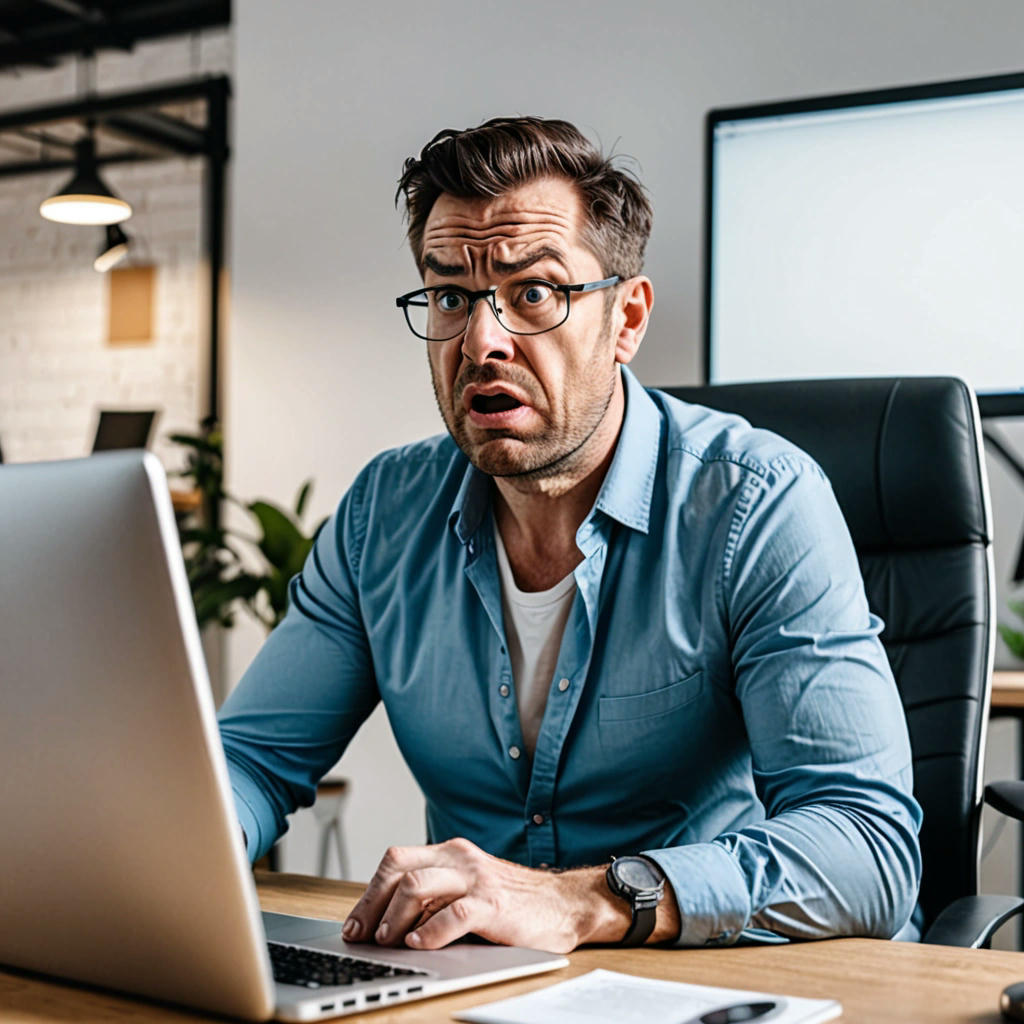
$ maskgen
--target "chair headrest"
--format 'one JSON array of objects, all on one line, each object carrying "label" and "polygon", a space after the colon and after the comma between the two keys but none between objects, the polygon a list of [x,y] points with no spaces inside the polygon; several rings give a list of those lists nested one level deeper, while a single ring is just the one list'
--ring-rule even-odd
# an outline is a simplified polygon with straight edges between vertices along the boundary
[{"label": "chair headrest", "polygon": [[974,397],[965,383],[956,377],[912,378],[908,377],[788,381],[664,388],[666,392],[687,401],[738,414],[754,424],[786,437],[814,458],[829,477],[858,549],[924,546],[990,540],[990,528],[982,484],[982,457]]}]

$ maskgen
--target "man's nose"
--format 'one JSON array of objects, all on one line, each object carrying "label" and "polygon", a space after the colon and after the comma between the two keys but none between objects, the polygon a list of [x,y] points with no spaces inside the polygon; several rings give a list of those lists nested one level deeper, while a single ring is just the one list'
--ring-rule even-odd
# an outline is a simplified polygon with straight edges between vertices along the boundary
[{"label": "man's nose", "polygon": [[482,298],[475,302],[470,312],[461,347],[464,357],[474,363],[481,364],[489,359],[510,360],[514,357],[514,344],[511,334],[500,324],[490,301]]}]

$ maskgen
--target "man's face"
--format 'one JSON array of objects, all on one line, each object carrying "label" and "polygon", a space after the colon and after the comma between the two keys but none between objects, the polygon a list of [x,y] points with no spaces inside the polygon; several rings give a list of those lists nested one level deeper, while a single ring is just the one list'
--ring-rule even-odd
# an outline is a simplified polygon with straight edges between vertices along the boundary
[{"label": "man's face", "polygon": [[[427,343],[434,389],[440,411],[454,440],[476,466],[490,475],[538,479],[568,473],[587,462],[588,447],[607,412],[619,382],[612,319],[606,313],[605,291],[572,295],[569,319],[558,328],[536,335],[514,335],[502,327],[487,302],[476,303],[465,332],[448,341]],[[601,280],[606,277],[596,257],[579,242],[583,210],[575,186],[562,179],[541,179],[494,199],[460,199],[444,194],[435,203],[425,226],[422,261],[425,285],[456,284],[473,291],[538,277],[559,285]]]}]

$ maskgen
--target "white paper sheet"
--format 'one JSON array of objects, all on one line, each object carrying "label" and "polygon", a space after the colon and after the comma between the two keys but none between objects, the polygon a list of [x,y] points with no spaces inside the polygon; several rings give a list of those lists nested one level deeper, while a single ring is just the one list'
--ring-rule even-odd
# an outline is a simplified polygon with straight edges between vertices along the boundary
[{"label": "white paper sheet", "polygon": [[573,979],[546,987],[521,996],[481,1005],[452,1015],[455,1019],[476,1024],[685,1024],[707,1012],[737,1004],[772,1001],[777,1004],[775,1009],[757,1019],[757,1024],[817,1024],[839,1017],[843,1007],[835,1000],[811,999],[650,979],[599,969]]}]

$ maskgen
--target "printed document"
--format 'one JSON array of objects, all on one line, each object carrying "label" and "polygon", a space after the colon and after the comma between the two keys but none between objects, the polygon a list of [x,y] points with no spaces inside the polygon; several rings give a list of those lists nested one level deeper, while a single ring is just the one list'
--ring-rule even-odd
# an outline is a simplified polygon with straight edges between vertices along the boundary
[{"label": "printed document", "polygon": [[724,1008],[749,1004],[774,1003],[773,1009],[756,1017],[735,1016],[736,1020],[748,1019],[763,1024],[818,1024],[840,1016],[843,1007],[835,1000],[801,998],[651,979],[599,969],[579,977],[519,996],[482,1005],[455,1013],[455,1019],[473,1024],[631,1024],[698,1024],[702,1016]]}]

